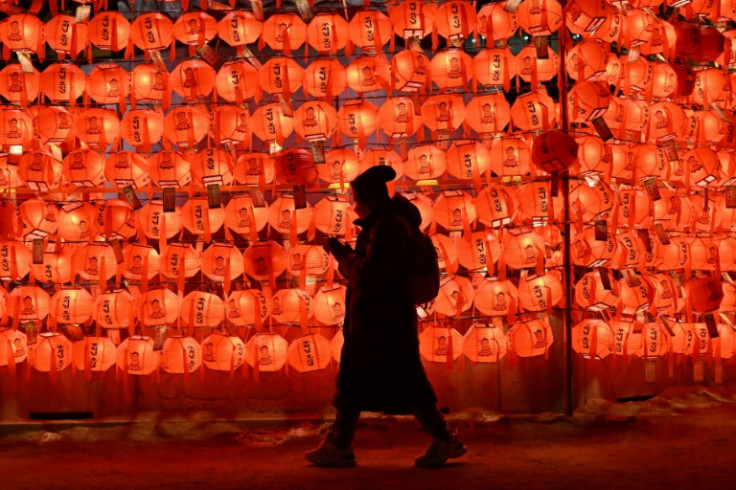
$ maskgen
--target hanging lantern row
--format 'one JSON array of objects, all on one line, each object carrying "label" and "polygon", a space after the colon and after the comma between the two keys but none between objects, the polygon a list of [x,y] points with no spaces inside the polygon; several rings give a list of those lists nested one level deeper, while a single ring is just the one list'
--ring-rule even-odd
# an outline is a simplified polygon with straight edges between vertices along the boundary
[{"label": "hanging lantern row", "polygon": [[[451,1],[440,4],[411,0],[387,8],[388,15],[378,10],[366,9],[355,12],[349,21],[333,11],[317,13],[307,25],[296,13],[276,12],[262,23],[249,11],[231,11],[219,22],[203,11],[184,12],[174,21],[159,11],[138,14],[132,23],[120,12],[95,12],[89,23],[77,23],[75,17],[57,14],[45,24],[32,14],[11,14],[0,24],[0,37],[6,57],[12,52],[36,54],[45,58],[46,44],[61,58],[74,58],[94,46],[102,50],[116,52],[125,50],[126,57],[132,57],[134,46],[147,53],[175,48],[177,42],[189,47],[191,54],[218,38],[242,53],[246,45],[256,43],[261,50],[264,46],[287,53],[308,46],[320,53],[333,55],[342,49],[349,55],[356,47],[367,53],[380,52],[389,43],[393,46],[395,36],[405,39],[422,38],[431,34],[436,45],[438,36],[455,43],[475,35],[484,37],[492,42],[508,40],[519,28],[530,35],[548,35],[559,30],[565,14],[567,27],[573,33],[620,44],[627,48],[641,47],[645,54],[668,53],[685,50],[694,37],[692,25],[662,20],[649,10],[651,3],[628,4],[626,9],[603,2],[580,0],[570,3],[564,15],[561,4],[554,0],[525,0],[511,13],[504,2],[485,5],[477,13],[471,2]],[[715,22],[736,20],[736,7],[718,1],[718,8],[686,7],[680,12],[693,21],[707,18]]]}]

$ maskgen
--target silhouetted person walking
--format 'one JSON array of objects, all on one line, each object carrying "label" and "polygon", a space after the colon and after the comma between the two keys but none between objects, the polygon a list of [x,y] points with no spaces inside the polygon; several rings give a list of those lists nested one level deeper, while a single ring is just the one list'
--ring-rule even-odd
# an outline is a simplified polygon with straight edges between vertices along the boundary
[{"label": "silhouetted person walking", "polygon": [[362,410],[398,414],[413,414],[434,440],[425,453],[414,461],[418,467],[438,466],[465,453],[467,448],[447,429],[444,419],[437,407],[437,399],[420,360],[417,330],[417,315],[407,269],[414,252],[410,234],[422,223],[419,210],[400,194],[390,199],[386,183],[397,177],[395,171],[389,166],[375,166],[367,170],[351,183],[360,232],[355,250],[331,237],[325,247],[338,260],[340,272],[349,280],[346,301],[348,307],[343,330],[345,340],[342,351],[340,369],[337,379],[337,391],[333,403],[337,410],[336,420],[319,448],[306,454],[308,461],[320,466],[353,466],[356,462],[351,446],[360,414]]}]

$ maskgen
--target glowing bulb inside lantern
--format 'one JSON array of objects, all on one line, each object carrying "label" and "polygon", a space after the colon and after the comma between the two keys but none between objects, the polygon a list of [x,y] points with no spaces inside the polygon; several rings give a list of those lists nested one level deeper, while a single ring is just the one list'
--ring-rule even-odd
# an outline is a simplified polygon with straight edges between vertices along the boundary
[{"label": "glowing bulb inside lantern", "polygon": [[15,155],[22,155],[23,153],[23,147],[20,145],[14,145],[10,146],[10,154]]}]

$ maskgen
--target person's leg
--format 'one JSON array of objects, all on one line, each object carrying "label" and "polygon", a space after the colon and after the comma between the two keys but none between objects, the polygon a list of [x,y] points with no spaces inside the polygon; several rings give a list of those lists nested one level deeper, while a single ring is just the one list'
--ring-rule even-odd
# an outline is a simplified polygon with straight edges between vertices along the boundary
[{"label": "person's leg", "polygon": [[327,439],[341,449],[349,449],[352,443],[360,415],[360,410],[337,410],[336,418],[330,429]]},{"label": "person's leg", "polygon": [[452,436],[448,429],[444,418],[438,408],[435,404],[429,404],[421,407],[415,408],[413,414],[417,420],[422,426],[433,438],[448,441],[450,440]]}]

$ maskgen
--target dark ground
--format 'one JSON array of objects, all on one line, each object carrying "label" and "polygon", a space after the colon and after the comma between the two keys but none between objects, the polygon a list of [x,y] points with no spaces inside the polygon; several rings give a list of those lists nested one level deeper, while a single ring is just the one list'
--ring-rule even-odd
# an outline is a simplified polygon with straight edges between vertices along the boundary
[{"label": "dark ground", "polygon": [[358,431],[355,448],[359,463],[355,469],[328,469],[311,467],[302,456],[319,442],[321,422],[245,421],[215,421],[200,413],[163,421],[157,414],[140,415],[135,421],[95,423],[0,425],[0,489],[49,488],[165,488],[188,489],[362,488],[521,489],[551,488],[570,489],[660,489],[734,489],[736,397],[725,389],[685,388],[671,390],[651,401],[622,404],[593,402],[570,419],[557,415],[502,417],[485,413],[469,413],[451,417],[469,451],[466,456],[440,469],[415,469],[412,462],[430,440],[411,419],[370,416]]}]

